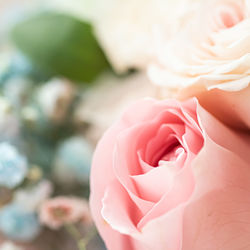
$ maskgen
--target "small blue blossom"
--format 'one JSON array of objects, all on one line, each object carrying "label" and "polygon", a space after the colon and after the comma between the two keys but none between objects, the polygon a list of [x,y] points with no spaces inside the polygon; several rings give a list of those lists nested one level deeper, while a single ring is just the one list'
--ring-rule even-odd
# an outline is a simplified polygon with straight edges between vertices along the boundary
[{"label": "small blue blossom", "polygon": [[9,188],[14,188],[22,182],[26,175],[28,166],[27,161],[25,157],[19,154],[15,147],[5,142],[1,143],[0,144],[0,186],[3,186]]},{"label": "small blue blossom", "polygon": [[88,142],[84,138],[75,136],[70,138],[66,140],[60,144],[56,154],[56,157],[54,165],[54,170],[56,175],[61,181],[65,182],[69,182],[78,181],[82,183],[88,182],[90,171],[91,162],[92,156],[92,149]]},{"label": "small blue blossom", "polygon": [[20,53],[15,53],[12,57],[11,67],[12,75],[25,75],[29,74],[32,70],[32,65],[31,63],[25,55],[19,52]]},{"label": "small blue blossom", "polygon": [[27,76],[31,73],[32,69],[32,65],[28,59],[27,57],[20,53],[11,53],[5,52],[7,53],[3,53],[0,57],[1,62],[0,63],[0,85],[4,84],[4,85],[12,78],[18,77]]},{"label": "small blue blossom", "polygon": [[33,239],[39,234],[40,230],[40,226],[39,221],[36,214],[28,211],[19,206],[14,203],[4,207],[0,212],[0,229],[3,234],[7,237],[13,240],[25,241],[29,241]]},{"label": "small blue blossom", "polygon": [[3,89],[3,94],[14,107],[17,111],[21,111],[20,110],[23,106],[31,93],[32,87],[32,82],[29,78],[22,76],[13,76],[5,82]]},{"label": "small blue blossom", "polygon": [[19,132],[20,125],[18,119],[18,118],[13,111],[13,107],[9,101],[9,100],[1,96],[0,99],[0,141],[13,141],[18,136]]}]

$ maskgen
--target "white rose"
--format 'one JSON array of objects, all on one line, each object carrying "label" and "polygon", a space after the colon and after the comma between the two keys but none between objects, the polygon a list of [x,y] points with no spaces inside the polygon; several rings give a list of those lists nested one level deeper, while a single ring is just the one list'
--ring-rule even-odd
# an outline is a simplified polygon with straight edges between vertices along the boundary
[{"label": "white rose", "polygon": [[97,12],[95,23],[96,33],[114,68],[119,72],[123,72],[130,68],[138,68],[143,69],[151,62],[154,56],[157,45],[157,37],[161,35],[161,30],[164,30],[166,35],[169,36],[175,31],[178,24],[178,19],[176,19],[188,6],[185,0],[98,0],[98,3],[101,5],[99,13]]},{"label": "white rose", "polygon": [[178,32],[170,39],[161,39],[159,43],[157,60],[149,68],[149,73],[152,80],[157,84],[175,89],[185,88],[185,95],[192,95],[201,90],[209,90],[215,88],[227,91],[238,91],[248,87],[250,80],[250,0],[203,0],[198,2],[196,8],[192,8],[189,13],[183,16]]}]

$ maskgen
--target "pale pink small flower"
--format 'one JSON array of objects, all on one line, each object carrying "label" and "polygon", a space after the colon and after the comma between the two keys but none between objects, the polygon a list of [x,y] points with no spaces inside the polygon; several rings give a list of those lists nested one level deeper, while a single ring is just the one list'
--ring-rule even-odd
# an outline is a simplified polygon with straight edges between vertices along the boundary
[{"label": "pale pink small flower", "polygon": [[91,216],[89,210],[88,203],[86,200],[73,197],[66,197],[60,196],[62,197],[58,197],[51,199],[47,200],[41,205],[40,214],[40,219],[41,223],[53,229],[57,229],[66,224],[70,224],[80,222],[87,223],[87,224],[91,223]]}]

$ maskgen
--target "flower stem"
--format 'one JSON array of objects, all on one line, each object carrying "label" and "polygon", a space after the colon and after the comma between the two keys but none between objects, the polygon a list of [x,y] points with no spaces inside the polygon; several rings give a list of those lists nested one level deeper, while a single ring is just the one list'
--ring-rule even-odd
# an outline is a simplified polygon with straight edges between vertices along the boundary
[{"label": "flower stem", "polygon": [[64,226],[66,227],[65,228],[70,235],[75,239],[78,245],[78,249],[81,250],[86,250],[86,248],[89,242],[94,236],[96,234],[96,230],[92,230],[88,231],[87,235],[84,237],[83,238],[80,232],[74,224],[68,224]]}]

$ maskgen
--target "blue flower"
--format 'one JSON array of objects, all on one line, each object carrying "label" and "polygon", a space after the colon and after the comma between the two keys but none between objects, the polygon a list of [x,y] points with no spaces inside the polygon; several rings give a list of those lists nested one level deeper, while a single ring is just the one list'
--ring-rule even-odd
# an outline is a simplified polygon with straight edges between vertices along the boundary
[{"label": "blue flower", "polygon": [[12,76],[17,75],[28,75],[32,70],[32,65],[30,61],[24,54],[20,53],[17,53],[13,55],[11,59],[12,59],[11,64],[11,70]]},{"label": "blue flower", "polygon": [[27,162],[26,158],[19,154],[14,146],[11,145],[5,142],[1,143],[0,144],[0,186],[3,186],[9,188],[13,188],[20,184],[23,180],[25,177],[27,173]]},{"label": "blue flower", "polygon": [[64,182],[72,182],[77,181],[81,183],[88,182],[90,170],[92,155],[92,148],[84,138],[75,136],[68,139],[59,145],[56,155],[54,166],[54,170],[56,177],[60,180]]},{"label": "blue flower", "polygon": [[13,203],[4,207],[0,212],[0,229],[3,234],[7,237],[13,240],[25,241],[29,241],[33,239],[39,234],[40,230],[40,226],[39,221],[36,214],[32,212],[27,211],[21,207]]}]

